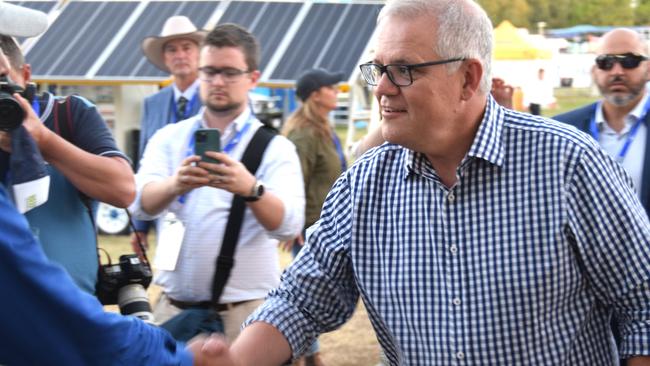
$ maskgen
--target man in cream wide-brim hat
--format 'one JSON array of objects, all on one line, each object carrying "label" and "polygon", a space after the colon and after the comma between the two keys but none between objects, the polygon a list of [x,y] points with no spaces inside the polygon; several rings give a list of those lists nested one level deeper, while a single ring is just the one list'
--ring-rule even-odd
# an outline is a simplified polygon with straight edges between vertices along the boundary
[{"label": "man in cream wide-brim hat", "polygon": [[[208,32],[200,30],[185,16],[176,15],[168,18],[164,23],[160,36],[153,36],[145,38],[142,43],[142,50],[149,61],[158,68],[172,74],[173,83],[145,99],[141,116],[138,155],[138,161],[141,157],[148,141],[157,130],[170,123],[174,123],[192,116],[198,113],[202,105],[198,92],[199,83],[198,74],[199,47]],[[144,244],[148,245],[146,240],[149,227],[148,222],[135,220],[135,226]],[[135,235],[132,235],[132,244],[137,253],[139,249]]]}]

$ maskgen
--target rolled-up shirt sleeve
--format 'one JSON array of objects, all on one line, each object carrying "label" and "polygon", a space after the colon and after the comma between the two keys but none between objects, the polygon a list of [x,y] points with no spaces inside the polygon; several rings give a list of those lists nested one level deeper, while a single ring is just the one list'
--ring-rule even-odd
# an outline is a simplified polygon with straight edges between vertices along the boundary
[{"label": "rolled-up shirt sleeve", "polygon": [[340,179],[334,186],[327,199],[320,219],[309,231],[308,241],[292,264],[284,273],[279,288],[271,291],[266,302],[251,315],[246,322],[245,326],[253,322],[264,322],[272,325],[280,331],[290,343],[294,358],[299,355],[322,333],[334,330],[344,324],[352,315],[359,297],[359,293],[356,285],[349,253],[351,223],[348,190],[344,179]]}]

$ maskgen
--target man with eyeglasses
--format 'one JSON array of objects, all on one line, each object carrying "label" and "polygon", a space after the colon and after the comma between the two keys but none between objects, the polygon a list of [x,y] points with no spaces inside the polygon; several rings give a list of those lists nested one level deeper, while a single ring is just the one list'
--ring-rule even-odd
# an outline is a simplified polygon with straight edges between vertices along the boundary
[{"label": "man with eyeglasses", "polygon": [[223,361],[219,365],[278,365],[305,349],[318,334],[338,328],[350,317],[360,296],[365,305],[379,341],[391,365],[613,365],[618,359],[608,320],[613,311],[623,316],[624,340],[619,353],[633,365],[650,364],[650,346],[650,225],[624,171],[589,137],[562,123],[500,107],[490,95],[490,65],[492,54],[492,24],[484,11],[473,0],[389,0],[379,14],[374,59],[360,66],[363,77],[375,90],[383,115],[382,132],[388,142],[364,155],[338,179],[327,198],[319,221],[307,232],[307,243],[264,304],[247,321],[247,326],[230,348],[217,337],[207,338],[200,349]]},{"label": "man with eyeglasses", "polygon": [[592,76],[603,98],[597,102],[554,117],[554,119],[568,123],[591,135],[610,155],[620,163],[631,176],[638,195],[646,211],[650,216],[650,115],[650,98],[646,89],[646,82],[650,80],[650,62],[648,62],[648,46],[642,36],[633,30],[621,28],[608,32],[601,38],[595,63],[592,68]]},{"label": "man with eyeglasses", "polygon": [[[204,107],[196,116],[161,128],[147,144],[136,179],[138,196],[130,209],[141,219],[166,218],[159,221],[157,253],[164,252],[168,261],[156,261],[157,272],[154,281],[162,287],[163,293],[153,310],[156,320],[162,323],[186,308],[208,308],[216,310],[222,319],[226,337],[231,340],[236,337],[244,320],[263,300],[269,291],[279,283],[278,242],[294,238],[300,233],[304,220],[304,192],[300,164],[294,145],[283,136],[274,136],[264,152],[258,170],[252,175],[240,161],[262,125],[249,108],[248,94],[260,78],[259,64],[259,46],[254,36],[246,30],[234,24],[223,24],[215,27],[206,37],[200,50],[198,76],[200,81],[199,92]],[[234,255],[234,264],[220,298],[212,300],[212,287],[216,265],[216,259],[220,251],[233,200],[236,196],[245,200],[245,210]],[[221,151],[207,151],[206,156],[219,160],[219,164],[201,162],[201,157],[194,155],[194,132],[200,128],[214,128],[221,132]],[[170,212],[175,216],[173,224],[181,230],[166,231]]]}]

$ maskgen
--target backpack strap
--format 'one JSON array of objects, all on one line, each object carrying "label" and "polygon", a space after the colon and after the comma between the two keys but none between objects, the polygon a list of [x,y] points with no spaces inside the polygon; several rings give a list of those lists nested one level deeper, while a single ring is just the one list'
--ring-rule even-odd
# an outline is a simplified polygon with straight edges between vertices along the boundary
[{"label": "backpack strap", "polygon": [[[212,288],[212,302],[217,305],[234,264],[234,254],[243,221],[246,205],[242,196],[234,195],[220,252],[216,261],[216,268]],[[255,134],[249,143],[240,161],[244,164],[251,174],[255,175],[260,164],[267,146],[276,134],[270,129],[266,127],[260,127]]]}]

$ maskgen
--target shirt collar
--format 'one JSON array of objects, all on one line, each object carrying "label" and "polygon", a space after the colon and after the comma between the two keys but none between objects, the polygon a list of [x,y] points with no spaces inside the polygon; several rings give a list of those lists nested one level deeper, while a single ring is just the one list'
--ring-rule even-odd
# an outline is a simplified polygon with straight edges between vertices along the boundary
[{"label": "shirt collar", "polygon": [[[225,135],[231,131],[237,131],[241,130],[246,123],[252,116],[252,110],[248,107],[230,123],[226,127],[224,131],[221,132]],[[205,110],[206,106],[203,106],[200,111],[195,118],[199,118],[200,124],[203,128],[207,128],[205,121],[203,117]]]},{"label": "shirt collar", "polygon": [[504,164],[505,150],[502,139],[505,117],[506,113],[506,109],[498,104],[491,95],[488,95],[487,101],[483,117],[476,135],[468,153],[466,157],[472,157],[485,160],[495,165],[500,166]]},{"label": "shirt collar", "polygon": [[[505,151],[502,140],[502,134],[505,116],[505,108],[501,107],[489,94],[487,100],[483,117],[478,130],[471,147],[461,165],[468,161],[468,158],[480,158],[498,166],[503,165],[504,161]],[[423,154],[409,150],[402,156],[402,163],[405,168],[404,179],[411,173],[416,173],[425,176],[430,175],[428,172],[432,169],[430,164]]]},{"label": "shirt collar", "polygon": [[[638,118],[642,117],[644,109],[649,97],[648,93],[645,93],[642,98],[630,112],[625,119],[625,123],[626,125],[623,131],[627,131],[636,122]],[[603,104],[601,101],[596,109],[595,117],[595,121],[599,131],[603,131],[607,127],[606,122],[603,111]]]},{"label": "shirt collar", "polygon": [[183,92],[182,93],[175,83],[172,84],[173,88],[174,96],[174,100],[177,102],[180,97],[182,96],[186,98],[187,100],[191,100],[198,91],[198,89],[200,82],[198,78]]}]

